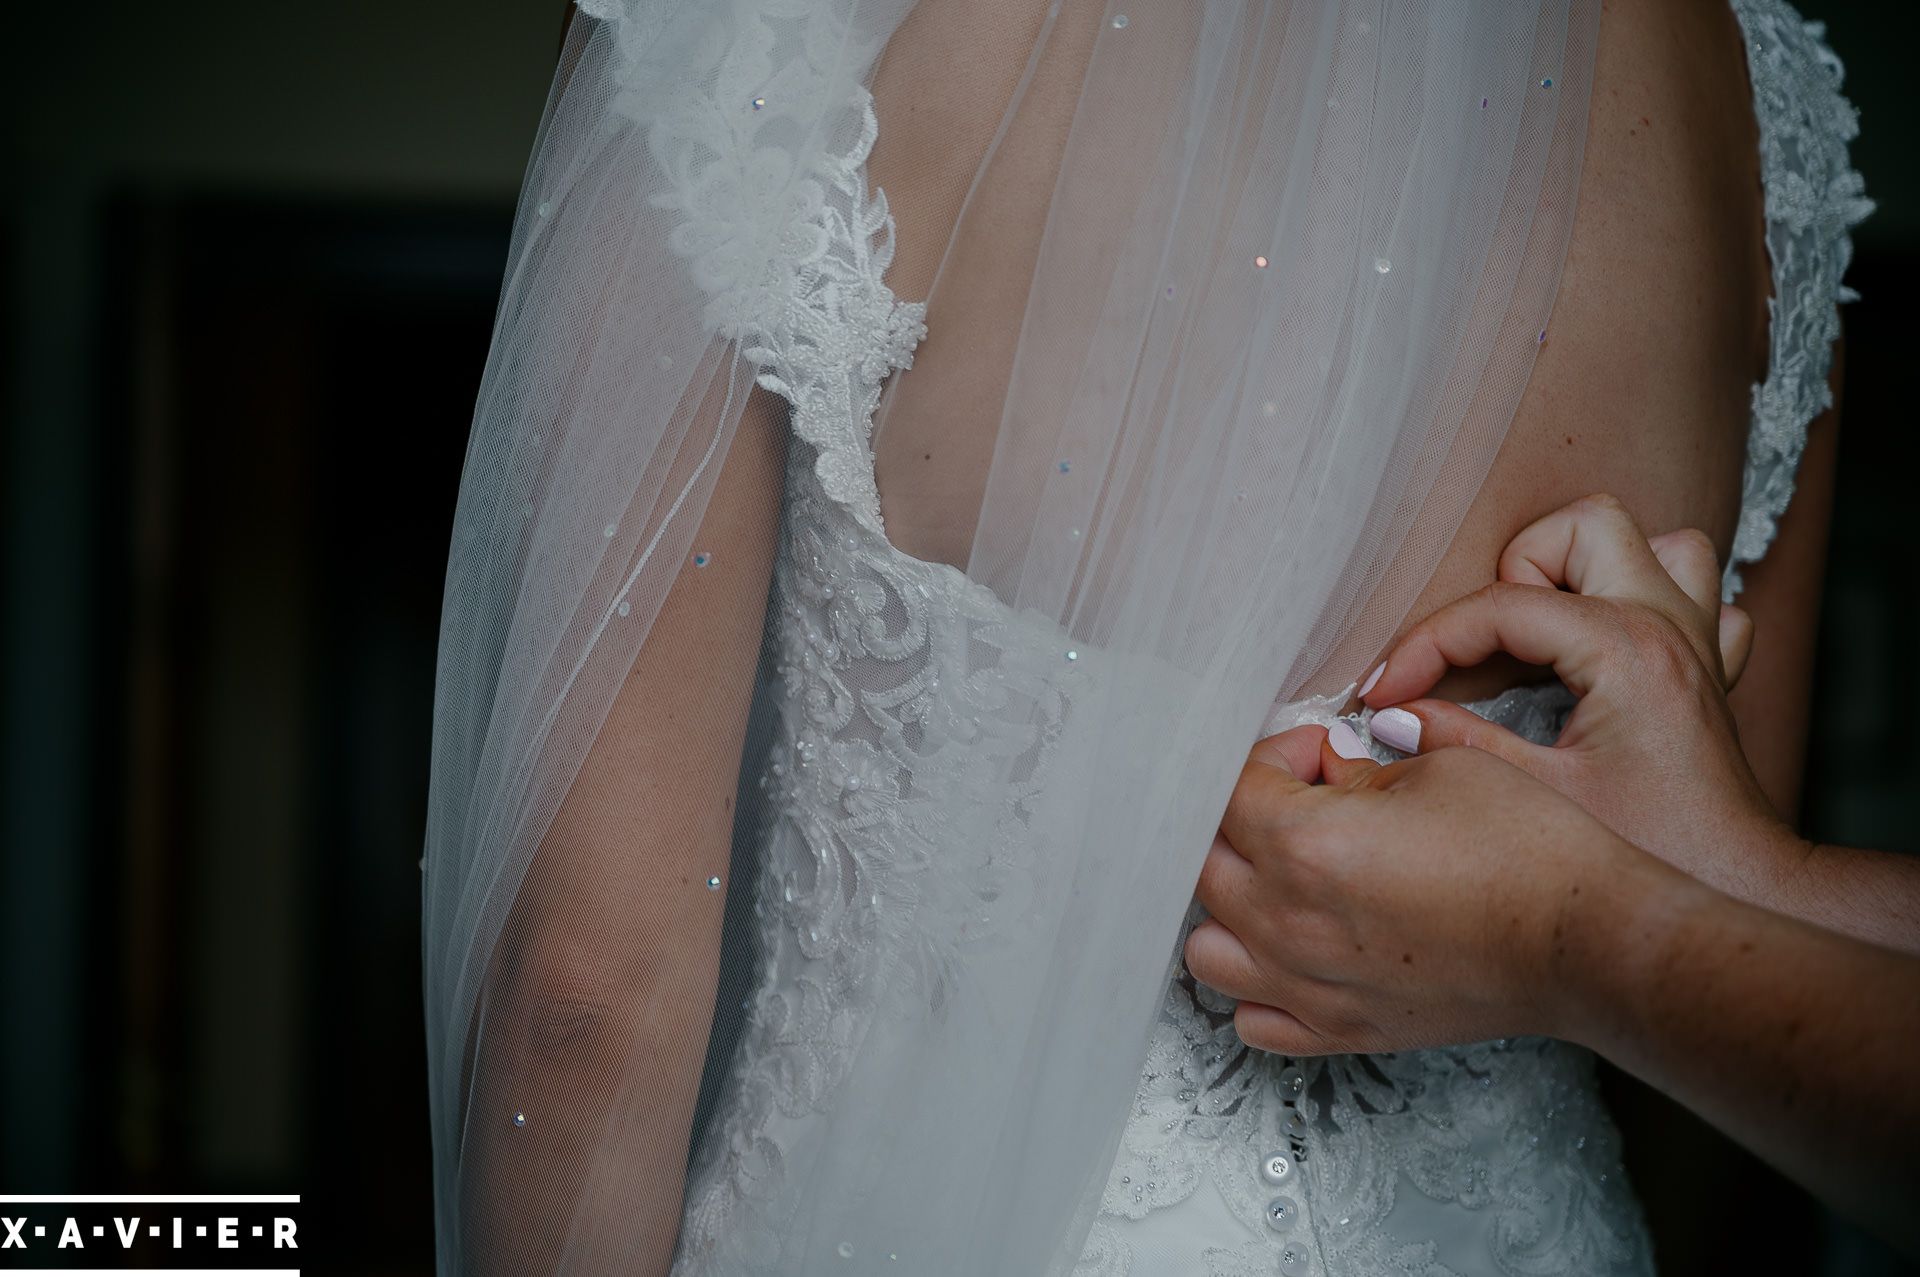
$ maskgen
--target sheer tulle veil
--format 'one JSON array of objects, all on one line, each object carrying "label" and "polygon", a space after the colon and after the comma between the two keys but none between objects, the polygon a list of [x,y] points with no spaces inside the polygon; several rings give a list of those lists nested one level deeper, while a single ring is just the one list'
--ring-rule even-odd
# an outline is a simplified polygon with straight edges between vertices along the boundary
[{"label": "sheer tulle veil", "polygon": [[[1275,703],[1339,693],[1399,624],[1473,499],[1517,405],[1552,307],[1573,216],[1600,4],[1590,0],[1040,0],[1028,63],[971,182],[957,184],[942,269],[926,301],[929,345],[942,340],[940,299],[994,243],[997,164],[1062,119],[1033,263],[1008,315],[1011,353],[974,403],[981,433],[936,481],[981,497],[952,530],[953,567],[1060,655],[1060,679],[1007,692],[1000,727],[1049,723],[1049,764],[982,751],[983,780],[1021,801],[957,803],[932,819],[942,869],[993,882],[964,918],[936,909],[905,920],[942,956],[878,997],[897,1028],[818,1103],[812,1137],[770,1170],[764,1236],[742,1239],[743,1272],[1020,1274],[1069,1272],[1098,1203],[1199,867],[1244,756]],[[869,86],[915,0],[585,0],[564,51],[522,194],[453,525],[438,661],[423,897],[430,1100],[442,1271],[484,1270],[501,1229],[538,1227],[567,1271],[629,1271],[643,1252],[635,1204],[681,1187],[621,1173],[620,1150],[659,1080],[643,1048],[603,1062],[604,1138],[513,1194],[538,1221],[474,1221],[473,1178],[513,1182],[512,1154],[474,1140],[473,1079],[493,1048],[488,996],[517,895],[667,596],[697,555],[693,539],[764,361],[798,291],[853,287],[895,247],[861,163],[879,127]],[[872,411],[879,441],[912,440],[937,390],[896,371]],[[710,1068],[723,1068],[739,993],[674,1019],[715,1040]],[[743,812],[729,891],[751,895],[754,830]],[[682,898],[664,887],[630,903],[638,927]],[[872,483],[870,457],[860,459],[827,483]]]}]

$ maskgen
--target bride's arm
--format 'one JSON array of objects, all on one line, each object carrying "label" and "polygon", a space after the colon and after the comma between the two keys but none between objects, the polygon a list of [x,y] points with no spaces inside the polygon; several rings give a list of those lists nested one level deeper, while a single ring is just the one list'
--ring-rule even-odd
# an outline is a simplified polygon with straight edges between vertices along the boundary
[{"label": "bride's arm", "polygon": [[1745,677],[1730,695],[1743,749],[1769,801],[1788,824],[1797,826],[1811,712],[1812,674],[1833,502],[1844,343],[1836,341],[1831,379],[1836,405],[1811,423],[1792,499],[1766,557],[1742,569],[1745,588],[1738,601],[1755,622],[1755,644]]},{"label": "bride's arm", "polygon": [[[678,1232],[689,1134],[714,1005],[736,782],[761,635],[778,514],[787,405],[763,389],[754,389],[694,544],[707,565],[684,568],[661,607],[634,667],[535,857],[496,951],[482,1002],[463,1157],[464,1252],[486,1273],[551,1273],[562,1256],[578,1271],[666,1272]],[[622,1224],[610,1234],[595,1226],[598,1213],[616,1213]],[[620,1256],[603,1254],[594,1237],[618,1235]]]}]

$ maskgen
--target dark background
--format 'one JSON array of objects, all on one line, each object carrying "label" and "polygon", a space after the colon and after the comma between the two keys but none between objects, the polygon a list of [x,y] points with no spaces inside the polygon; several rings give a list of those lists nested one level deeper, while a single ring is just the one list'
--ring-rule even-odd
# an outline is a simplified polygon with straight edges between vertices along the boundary
[{"label": "dark background", "polygon": [[[533,138],[561,31],[556,0],[349,0],[324,6],[100,3],[11,15],[0,214],[0,903],[0,1192],[299,1192],[307,1270],[422,1274],[432,1255],[416,918],[435,636],[450,516],[519,178]],[[1807,0],[1828,23],[1864,124],[1853,154],[1881,208],[1857,233],[1839,483],[1810,768],[1808,831],[1825,840],[1920,851],[1920,673],[1914,660],[1915,446],[1904,374],[1920,325],[1901,300],[1920,286],[1920,216],[1908,151],[1916,9],[1861,0]],[[1700,1133],[1657,1111],[1631,1149],[1671,1274],[1764,1271],[1865,1275],[1908,1271],[1790,1187],[1735,1158],[1697,1159]]]}]

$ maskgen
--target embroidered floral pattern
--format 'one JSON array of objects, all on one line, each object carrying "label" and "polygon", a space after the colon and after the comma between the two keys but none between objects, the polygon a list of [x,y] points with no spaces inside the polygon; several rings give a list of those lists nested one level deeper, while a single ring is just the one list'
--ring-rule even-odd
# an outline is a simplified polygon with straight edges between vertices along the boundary
[{"label": "embroidered floral pattern", "polygon": [[[1489,1255],[1499,1272],[1541,1274],[1651,1271],[1650,1249],[1619,1161],[1618,1139],[1597,1093],[1588,1052],[1547,1039],[1518,1039],[1436,1051],[1294,1060],[1246,1048],[1232,1029],[1232,1001],[1197,983],[1183,968],[1169,993],[1103,1203],[1103,1219],[1076,1272],[1084,1277],[1125,1277],[1141,1235],[1117,1224],[1184,1201],[1208,1181],[1243,1227],[1241,1244],[1202,1250],[1209,1277],[1241,1277],[1278,1272],[1349,1274],[1399,1273],[1455,1277],[1429,1238],[1403,1235],[1388,1222],[1405,1197],[1483,1214],[1486,1253],[1463,1271],[1483,1271]],[[1573,703],[1563,688],[1519,689],[1472,708],[1532,740],[1553,741]],[[1273,731],[1307,720],[1331,721],[1332,702],[1322,702],[1268,724]],[[1281,1194],[1297,1206],[1297,1218],[1285,1231],[1269,1226],[1268,1207]],[[1297,1159],[1294,1180],[1273,1181],[1262,1169],[1276,1151]],[[1305,1256],[1295,1267],[1280,1267],[1290,1245]]]},{"label": "embroidered floral pattern", "polygon": [[[868,436],[883,379],[910,362],[925,329],[923,304],[897,301],[882,279],[893,255],[893,225],[883,193],[867,194],[864,163],[878,131],[870,94],[849,82],[839,98],[819,67],[840,66],[842,50],[776,52],[771,23],[789,14],[778,1],[733,10],[739,26],[714,50],[706,89],[666,96],[667,112],[650,118],[649,147],[673,180],[659,204],[681,215],[670,242],[708,298],[706,321],[761,367],[757,383],[789,400],[793,430],[782,546],[775,566],[778,734],[764,778],[772,824],[756,897],[762,970],[711,1131],[691,1172],[676,1273],[736,1273],[777,1267],[784,1152],[831,1103],[887,999],[938,1004],[956,956],[991,939],[998,919],[1019,919],[1026,902],[1024,803],[1043,786],[1048,749],[1078,689],[1095,677],[1091,662],[1062,663],[1053,627],[1011,611],[957,569],[901,555],[885,540]],[[796,170],[779,102],[843,101],[827,132],[838,140]],[[943,812],[996,809],[1002,829],[980,846],[955,842]]]},{"label": "embroidered floral pattern", "polygon": [[1824,24],[1804,21],[1784,0],[1732,0],[1732,7],[1745,34],[1762,162],[1767,243],[1772,263],[1773,295],[1770,301],[1770,361],[1765,380],[1753,388],[1752,416],[1740,518],[1724,584],[1724,597],[1730,602],[1741,589],[1740,566],[1763,557],[1791,498],[1809,424],[1833,404],[1829,379],[1833,343],[1840,331],[1837,304],[1858,296],[1842,282],[1853,251],[1848,230],[1872,210],[1861,175],[1850,167],[1847,144],[1858,134],[1857,112],[1841,94],[1842,64],[1824,41]]},{"label": "embroidered floral pattern", "polygon": [[[1651,1270],[1651,1254],[1617,1160],[1615,1133],[1593,1090],[1591,1058],[1577,1048],[1544,1040],[1501,1042],[1462,1050],[1296,1062],[1307,1086],[1295,1101],[1276,1082],[1294,1063],[1246,1049],[1231,1031],[1230,1005],[1183,974],[1167,1000],[1095,1231],[1077,1271],[1090,1277],[1121,1277],[1131,1271],[1132,1247],[1124,1224],[1186,1200],[1210,1177],[1253,1240],[1204,1252],[1214,1277],[1290,1272],[1452,1274],[1431,1242],[1396,1235],[1386,1220],[1409,1187],[1431,1201],[1488,1213],[1487,1248],[1497,1271],[1522,1275]],[[1739,565],[1762,557],[1790,498],[1808,424],[1832,403],[1827,379],[1840,302],[1855,296],[1840,283],[1852,252],[1847,230],[1873,207],[1846,156],[1858,119],[1839,91],[1841,64],[1822,42],[1822,25],[1804,22],[1783,0],[1733,0],[1748,42],[1774,279],[1769,372],[1755,392],[1741,517],[1725,586],[1729,600],[1740,590]],[[1276,1189],[1256,1175],[1262,1158],[1292,1136],[1279,1125],[1290,1107],[1306,1125],[1299,1218],[1284,1234],[1267,1227],[1266,1208]],[[1532,740],[1554,740],[1567,708],[1563,698],[1518,690],[1477,709]],[[1281,1252],[1305,1236],[1311,1258],[1283,1270]]]},{"label": "embroidered floral pattern", "polygon": [[[770,0],[716,24],[710,73],[690,92],[684,77],[622,76],[673,189],[660,203],[679,217],[671,242],[708,298],[707,321],[761,366],[758,383],[790,401],[795,436],[776,583],[781,731],[766,778],[774,824],[756,897],[763,965],[713,1127],[691,1175],[677,1274],[736,1273],[776,1265],[783,1221],[770,1217],[789,1149],[832,1100],[882,1008],[880,987],[937,1000],[953,956],[1020,911],[1022,804],[1042,787],[1050,743],[1091,669],[1058,661],[1058,642],[954,569],[906,557],[885,541],[868,436],[881,385],[925,337],[924,306],[897,301],[884,283],[894,238],[884,194],[865,189],[865,161],[878,127],[866,89],[848,82],[826,147],[801,161],[777,131],[784,101],[834,100],[824,69],[845,62],[773,53],[788,0]],[[1651,1269],[1649,1250],[1585,1051],[1537,1038],[1399,1055],[1292,1061],[1247,1049],[1232,1031],[1231,1004],[1181,970],[1170,986],[1105,1195],[1077,1271],[1090,1277],[1129,1275],[1140,1235],[1212,1185],[1240,1231],[1193,1238],[1193,1258],[1208,1273],[1448,1274],[1486,1269],[1532,1276]],[[1808,421],[1828,404],[1826,376],[1851,225],[1870,208],[1844,155],[1855,117],[1838,93],[1839,63],[1781,0],[1733,0],[1750,44],[1775,280],[1770,374],[1756,392],[1737,561],[1758,559],[1789,496]],[[1003,836],[972,850],[943,843],[939,811],[969,789],[1000,807]],[[1552,740],[1568,707],[1564,696],[1520,690],[1481,710],[1534,740]],[[1452,1214],[1445,1231],[1478,1238],[1470,1264],[1409,1225],[1408,1205]],[[622,19],[616,39],[672,19],[664,1]],[[645,37],[634,35],[630,55],[643,67]]]}]

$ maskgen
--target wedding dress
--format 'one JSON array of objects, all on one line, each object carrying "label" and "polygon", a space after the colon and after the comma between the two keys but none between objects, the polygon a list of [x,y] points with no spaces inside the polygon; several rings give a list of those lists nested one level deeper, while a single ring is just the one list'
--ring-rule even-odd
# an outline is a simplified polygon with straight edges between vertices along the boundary
[{"label": "wedding dress", "polygon": [[[993,1184],[956,1190],[922,1131],[949,1131],[956,1164],[1014,1167],[1045,1148],[1052,1115],[1026,1093],[1021,1060],[957,1055],[942,1022],[993,1023],[966,1000],[969,988],[1014,988],[1034,954],[1019,938],[1044,901],[1082,890],[1047,879],[1043,808],[1091,776],[1063,745],[1073,714],[1127,675],[1111,651],[1073,638],[1044,607],[1017,606],[972,573],[898,550],[884,527],[869,432],[886,383],[928,334],[926,303],[897,299],[886,282],[894,235],[885,196],[864,177],[879,121],[862,89],[854,133],[822,154],[809,234],[784,243],[799,267],[745,280],[733,214],[742,168],[713,143],[655,128],[649,141],[673,188],[659,203],[678,219],[672,245],[702,287],[713,327],[738,338],[762,385],[790,403],[792,434],[770,608],[766,703],[778,721],[757,778],[762,815],[748,869],[750,963],[733,1042],[716,1052],[691,1159],[674,1273],[1061,1271],[1092,1277],[1281,1274],[1648,1273],[1650,1252],[1587,1052],[1529,1038],[1388,1056],[1290,1060],[1245,1048],[1233,1033],[1231,1003],[1192,981],[1158,940],[1151,961],[1171,968],[1129,1111],[1116,1111],[1080,1217],[1057,1225],[1071,1252],[981,1243],[978,1222],[1006,1216],[1013,1236],[1038,1175],[996,1199]],[[1782,0],[1734,0],[1747,45],[1761,144],[1774,289],[1769,373],[1756,387],[1739,532],[1726,590],[1738,590],[1737,564],[1759,559],[1789,498],[1808,422],[1828,404],[1827,372],[1851,224],[1868,209],[1845,153],[1855,127],[1832,54]],[[1569,705],[1558,690],[1519,689],[1475,708],[1537,741],[1552,741]],[[779,109],[749,55],[706,86],[716,99],[751,98],[753,112]],[[1174,679],[1138,692],[1132,711],[1173,713],[1205,691]],[[1331,718],[1344,696],[1276,705],[1264,730]],[[1020,1270],[956,1266],[961,1248],[1034,1259]],[[948,1097],[967,1123],[995,1128],[975,1144],[936,1107]],[[1131,1070],[1141,1057],[1123,1033],[1113,1050]],[[980,836],[955,839],[957,811]]]},{"label": "wedding dress", "polygon": [[[681,1273],[725,1272],[726,1237],[773,1224],[754,1220],[759,1177],[776,1173],[783,1149],[807,1137],[808,1113],[842,1081],[849,1024],[873,1012],[862,996],[879,964],[938,960],[887,924],[916,873],[912,806],[889,792],[896,771],[916,790],[965,786],[983,701],[1019,688],[1071,697],[1051,630],[1028,634],[1009,610],[957,571],[904,556],[883,537],[862,406],[890,369],[907,366],[924,328],[923,307],[896,302],[864,330],[823,308],[821,322],[844,326],[846,347],[771,350],[774,386],[797,407],[784,542],[777,573],[782,734],[765,776],[778,812],[760,891],[765,980],[757,987],[718,1123],[692,1173]],[[1587,1051],[1540,1038],[1391,1056],[1290,1060],[1243,1046],[1232,1028],[1232,1002],[1182,976],[1173,982],[1092,1235],[1076,1271],[1101,1277],[1140,1274],[1598,1273],[1651,1271],[1651,1256]],[[1775,272],[1772,356],[1767,381],[1756,388],[1736,561],[1758,560],[1787,501],[1808,422],[1830,403],[1825,371],[1847,259],[1846,223],[1861,212],[1844,148],[1854,129],[1832,54],[1781,0],[1736,0],[1748,40]],[[1474,708],[1535,741],[1550,744],[1571,705],[1562,689],[1519,689]],[[820,383],[843,376],[848,362],[862,371],[854,411],[812,412]],[[865,263],[875,296],[885,297],[885,246]],[[1023,753],[1039,746],[1044,728],[994,747]],[[913,1238],[885,1240],[912,1272]],[[967,650],[991,633],[988,660]],[[1273,729],[1304,719],[1283,710]]]}]

